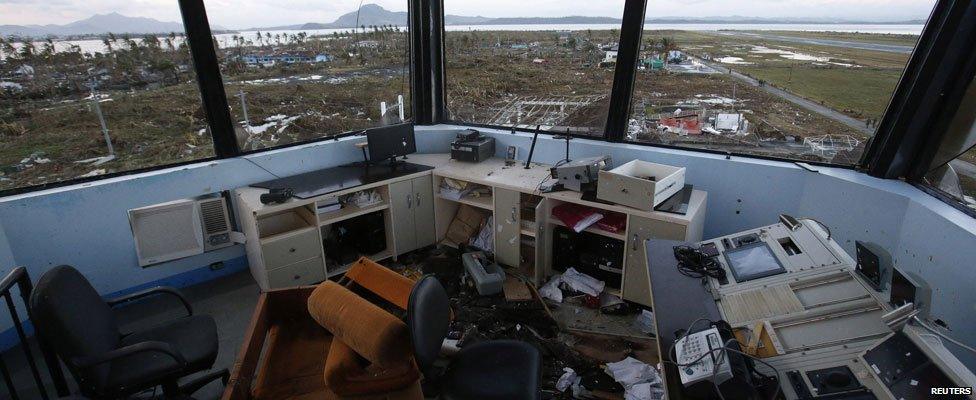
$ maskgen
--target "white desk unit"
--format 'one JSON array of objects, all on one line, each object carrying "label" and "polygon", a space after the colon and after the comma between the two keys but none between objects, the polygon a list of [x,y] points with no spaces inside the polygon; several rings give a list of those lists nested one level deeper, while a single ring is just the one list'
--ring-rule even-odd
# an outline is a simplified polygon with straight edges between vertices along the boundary
[{"label": "white desk unit", "polygon": [[[433,169],[343,190],[308,199],[291,199],[282,204],[262,205],[258,197],[267,190],[250,187],[239,188],[234,192],[239,219],[247,239],[246,248],[252,273],[263,290],[315,283],[344,272],[349,265],[328,265],[322,243],[321,229],[337,222],[377,211],[385,213],[387,250],[368,257],[378,261],[443,241],[460,204],[466,204],[486,210],[494,215],[494,248],[496,259],[500,264],[520,268],[521,273],[541,284],[552,272],[551,255],[552,229],[561,223],[550,216],[552,207],[568,202],[626,214],[626,233],[610,233],[591,226],[587,231],[626,242],[621,288],[608,288],[628,300],[650,306],[650,285],[642,243],[651,238],[696,242],[701,240],[706,207],[707,193],[696,189],[691,196],[687,213],[683,215],[656,211],[644,211],[620,205],[611,205],[583,200],[578,192],[539,193],[538,187],[549,174],[549,165],[535,164],[526,170],[521,163],[506,167],[504,159],[493,158],[479,163],[466,163],[451,160],[448,154],[417,154],[409,156],[408,162],[435,167]],[[383,199],[380,204],[361,209],[352,206],[327,214],[315,215],[315,203],[365,189],[378,189]],[[491,187],[490,196],[452,200],[438,194],[438,189],[444,177]],[[535,215],[522,215],[522,200],[534,199]],[[523,237],[533,238],[534,249],[522,245]],[[523,225],[522,219],[535,221]],[[521,254],[528,250],[535,254]]]}]

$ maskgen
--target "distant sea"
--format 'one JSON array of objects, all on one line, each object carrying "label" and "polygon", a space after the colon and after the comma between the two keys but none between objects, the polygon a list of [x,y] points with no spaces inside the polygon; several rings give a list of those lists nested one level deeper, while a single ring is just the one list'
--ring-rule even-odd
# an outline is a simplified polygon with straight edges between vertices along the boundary
[{"label": "distant sea", "polygon": [[[644,30],[680,30],[703,31],[736,30],[812,31],[855,32],[889,34],[903,34],[920,35],[924,25],[864,24],[717,24],[698,23],[676,24],[657,24],[647,23]],[[475,31],[575,31],[621,29],[618,24],[540,24],[536,25],[451,25],[444,27],[448,32]],[[78,45],[83,53],[106,52],[105,46],[101,40],[90,39],[86,40],[55,41],[56,51],[64,51],[72,45]],[[235,47],[234,36],[241,36],[253,42],[258,30],[229,33],[222,33],[215,36],[221,48]],[[336,32],[349,32],[351,28],[344,29],[328,29],[259,31],[263,34],[295,34],[304,32],[310,36],[329,36]],[[34,42],[39,49],[43,46],[43,42]],[[179,45],[180,37],[174,45]],[[1,60],[6,55],[0,55]]]}]

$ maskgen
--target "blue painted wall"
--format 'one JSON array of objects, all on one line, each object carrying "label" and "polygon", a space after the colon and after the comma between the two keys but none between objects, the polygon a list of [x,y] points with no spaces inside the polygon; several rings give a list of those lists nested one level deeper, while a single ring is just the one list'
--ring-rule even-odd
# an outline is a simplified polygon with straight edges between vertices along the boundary
[{"label": "blue painted wall", "polygon": [[[790,163],[718,155],[580,139],[572,140],[571,158],[610,154],[617,164],[636,159],[688,167],[686,181],[709,193],[705,237],[713,237],[776,222],[778,213],[815,217],[830,226],[837,241],[853,254],[853,240],[871,240],[890,250],[897,263],[915,270],[934,287],[933,315],[946,321],[958,339],[976,344],[976,323],[970,318],[976,308],[976,296],[968,287],[976,276],[971,260],[976,258],[976,221],[903,182],[879,180],[846,169],[820,168],[813,173]],[[238,159],[216,161],[0,199],[0,273],[15,265],[25,265],[34,279],[53,266],[70,263],[82,271],[101,293],[118,293],[155,283],[186,284],[209,279],[243,267],[243,249],[239,246],[142,269],[138,266],[127,216],[127,209],[222,191],[273,178],[251,161],[282,177],[359,160],[361,152],[352,145],[366,139],[355,137],[277,150]],[[447,152],[455,126],[418,127],[418,150],[428,153]],[[518,146],[521,160],[529,155],[530,135],[483,129],[497,139],[496,155],[503,157],[508,145]],[[553,164],[564,157],[564,143],[541,134],[534,160]],[[230,267],[212,273],[206,266],[222,260]],[[976,358],[959,355],[972,368],[976,369]],[[9,327],[9,321],[0,321],[0,330]]]}]

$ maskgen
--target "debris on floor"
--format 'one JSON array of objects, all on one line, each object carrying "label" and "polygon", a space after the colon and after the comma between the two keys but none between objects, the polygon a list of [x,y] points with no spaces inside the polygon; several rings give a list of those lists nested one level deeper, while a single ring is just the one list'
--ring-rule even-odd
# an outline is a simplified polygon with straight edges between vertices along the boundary
[{"label": "debris on floor", "polygon": [[[387,263],[391,269],[412,278],[428,274],[435,274],[448,292],[454,312],[449,337],[458,336],[457,347],[461,348],[480,341],[505,339],[525,341],[539,349],[543,357],[542,388],[545,399],[595,399],[620,400],[625,398],[625,393],[644,393],[643,381],[628,386],[617,382],[606,368],[616,362],[631,360],[650,366],[658,364],[657,347],[652,336],[642,332],[636,324],[640,311],[617,298],[604,298],[604,282],[570,269],[540,289],[517,278],[516,270],[507,270],[502,292],[482,296],[475,285],[464,278],[465,269],[461,261],[461,251],[447,248],[415,252],[401,257],[397,263]],[[601,305],[617,307],[616,315],[603,312]],[[645,397],[626,397],[635,400]]]},{"label": "debris on floor", "polygon": [[628,357],[621,361],[606,364],[606,371],[615,381],[623,386],[625,390],[625,400],[655,400],[663,398],[664,394],[663,383],[657,370],[652,366],[631,357]]}]

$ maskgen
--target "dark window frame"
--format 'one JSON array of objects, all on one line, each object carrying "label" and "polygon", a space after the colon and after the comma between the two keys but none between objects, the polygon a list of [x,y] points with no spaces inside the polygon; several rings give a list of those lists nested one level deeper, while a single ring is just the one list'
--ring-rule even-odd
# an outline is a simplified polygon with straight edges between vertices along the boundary
[{"label": "dark window frame", "polygon": [[[205,164],[220,160],[256,154],[269,151],[336,140],[353,136],[363,136],[368,129],[348,131],[310,140],[285,144],[277,146],[247,151],[242,151],[238,145],[216,53],[212,41],[213,35],[206,12],[203,0],[177,0],[183,20],[186,39],[189,45],[200,93],[201,104],[207,116],[207,126],[213,142],[214,156],[121,171],[91,177],[77,178],[0,190],[0,201],[8,197],[77,185],[82,185],[104,180],[199,164]],[[408,27],[410,47],[410,63],[411,117],[406,122],[415,123],[421,115],[431,115],[431,107],[422,104],[419,109],[413,95],[418,92],[413,78],[417,65],[415,59],[430,58],[430,49],[422,50],[421,56],[417,58],[416,37],[422,35],[422,30]],[[413,23],[412,17],[417,11],[417,6],[430,0],[408,0],[408,25]],[[429,5],[421,8],[419,14],[430,15]]]},{"label": "dark window frame", "polygon": [[[515,128],[510,126],[485,124],[456,120],[447,118],[446,100],[447,72],[444,48],[445,24],[443,23],[445,10],[443,4],[444,0],[431,0],[439,4],[431,10],[437,14],[434,18],[440,21],[439,26],[434,25],[436,39],[439,46],[440,56],[436,58],[434,75],[439,82],[433,85],[438,94],[433,113],[437,116],[436,123],[443,124],[485,128],[516,132],[535,133],[537,129],[523,128]],[[614,80],[609,95],[608,107],[609,107],[608,117],[604,124],[603,131],[600,135],[589,135],[571,132],[565,132],[538,130],[541,134],[568,136],[575,138],[604,140],[610,141],[610,121],[614,117],[610,114],[624,113],[623,120],[625,125],[630,111],[626,109],[617,109],[613,107],[615,96],[628,96],[632,95],[623,91],[632,92],[623,81],[618,83],[618,76],[621,70],[627,67],[620,67],[620,51],[618,51],[618,62],[614,72]],[[620,34],[618,41],[618,49],[623,50],[620,46],[624,44],[624,40],[631,41],[629,37],[625,39],[625,25],[628,21],[627,14],[629,7],[636,10],[638,3],[641,11],[640,23],[643,27],[643,13],[647,0],[625,0],[623,13],[621,17]],[[636,69],[637,61],[635,56],[634,69]]]}]

